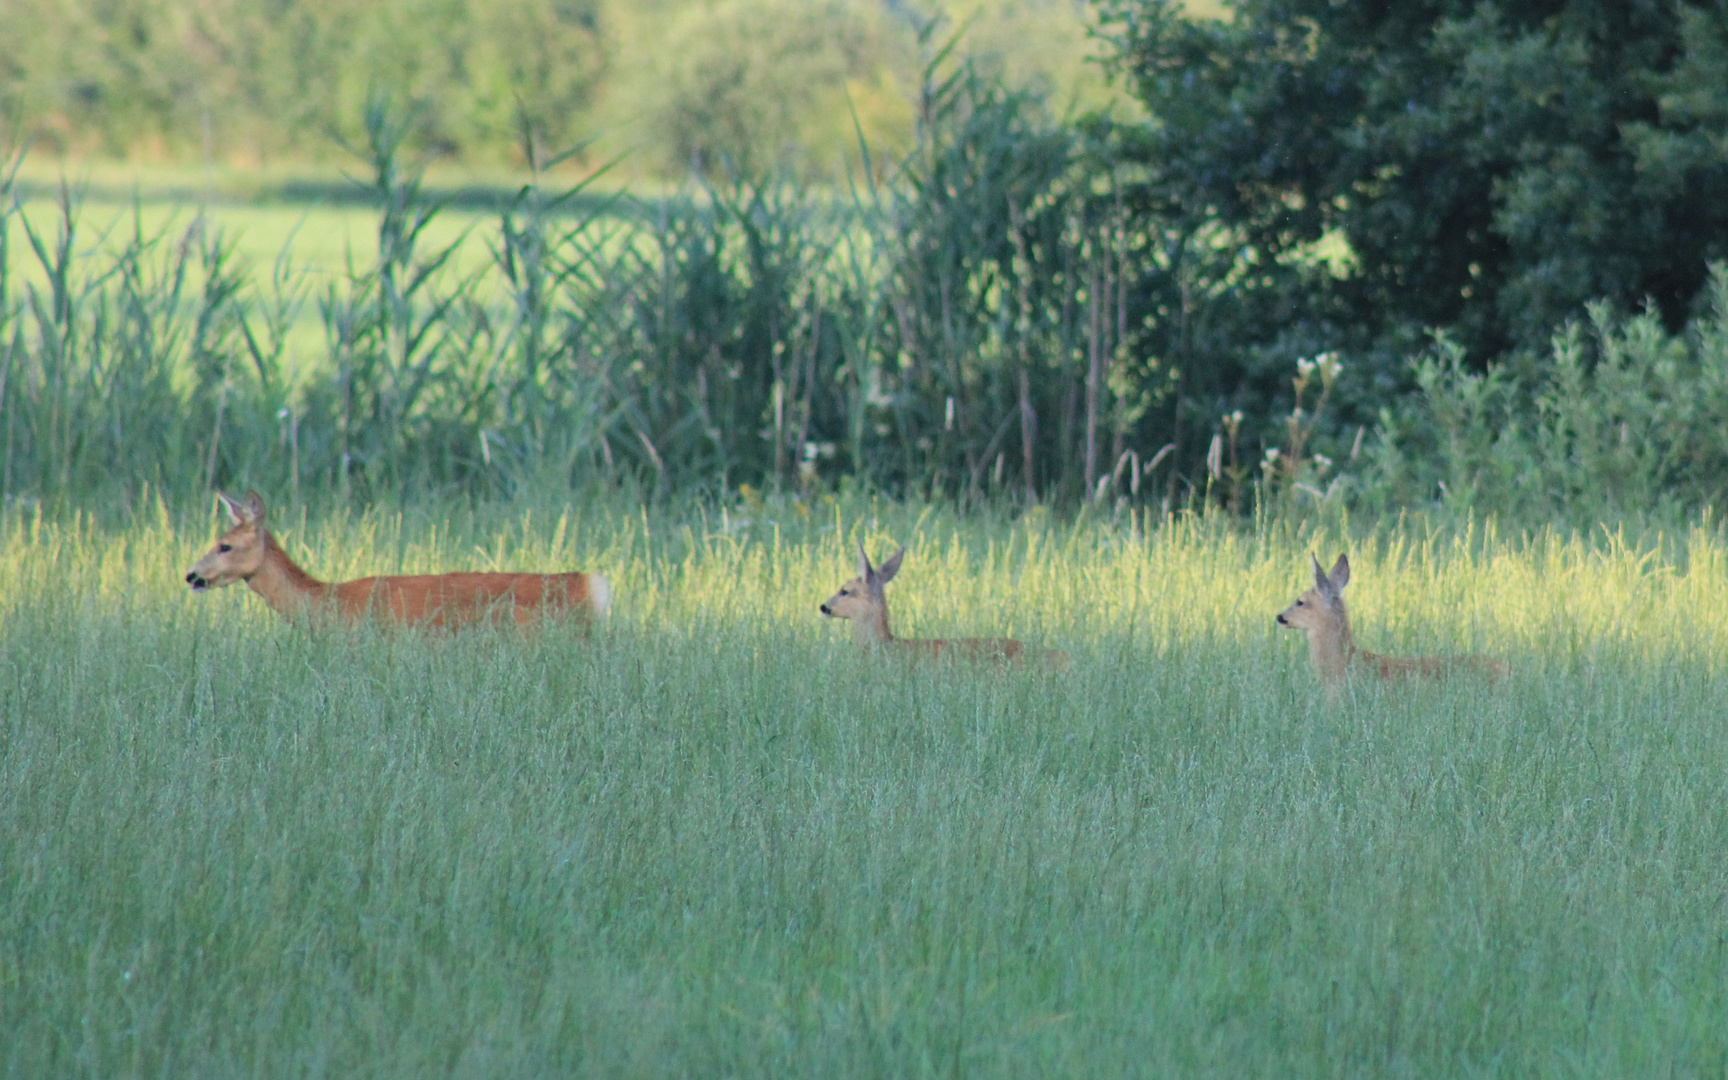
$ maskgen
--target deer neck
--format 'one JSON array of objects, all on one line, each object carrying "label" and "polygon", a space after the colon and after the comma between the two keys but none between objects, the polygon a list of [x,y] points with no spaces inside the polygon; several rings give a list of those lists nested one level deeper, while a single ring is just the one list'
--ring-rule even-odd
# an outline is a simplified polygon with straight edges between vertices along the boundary
[{"label": "deer neck", "polygon": [[866,651],[889,644],[895,640],[889,628],[887,610],[884,604],[873,608],[868,614],[850,619],[854,639],[858,646]]},{"label": "deer neck", "polygon": [[1342,683],[1357,654],[1347,616],[1341,611],[1335,625],[1311,632],[1308,637],[1312,663],[1322,683],[1334,687]]},{"label": "deer neck", "polygon": [[267,531],[264,538],[265,556],[258,570],[244,580],[273,610],[291,619],[300,617],[311,611],[316,604],[327,596],[329,588],[298,566]]}]

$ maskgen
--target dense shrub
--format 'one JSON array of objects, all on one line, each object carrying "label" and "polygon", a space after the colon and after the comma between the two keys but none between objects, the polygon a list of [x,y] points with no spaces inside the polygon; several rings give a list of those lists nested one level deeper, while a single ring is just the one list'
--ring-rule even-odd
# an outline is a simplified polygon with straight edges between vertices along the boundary
[{"label": "dense shrub", "polygon": [[1520,4],[1449,0],[1370,4],[1312,0],[1237,0],[1227,21],[1193,20],[1173,0],[1105,0],[1101,5],[1117,68],[1153,118],[1124,149],[1144,170],[1133,205],[1136,227],[1156,231],[1177,220],[1219,236],[1233,257],[1201,265],[1198,283],[1225,293],[1211,365],[1222,385],[1276,389],[1291,352],[1341,349],[1353,364],[1343,405],[1359,404],[1363,421],[1387,393],[1404,385],[1404,362],[1430,328],[1444,328],[1479,365],[1514,348],[1541,350],[1553,328],[1601,298],[1627,309],[1646,302],[1672,332],[1690,318],[1710,261],[1728,257],[1728,160],[1721,154],[1728,31],[1718,5],[1618,0],[1549,0]]},{"label": "dense shrub", "polygon": [[1723,505],[1728,496],[1728,268],[1716,265],[1710,283],[1710,309],[1682,334],[1670,334],[1652,310],[1618,320],[1607,303],[1591,304],[1586,322],[1567,324],[1554,335],[1548,355],[1473,371],[1458,343],[1443,335],[1413,366],[1419,393],[1382,409],[1383,428],[1360,476],[1364,500],[1375,506],[1421,505],[1437,499],[1454,510],[1491,513],[1523,521],[1567,520],[1580,524]]}]

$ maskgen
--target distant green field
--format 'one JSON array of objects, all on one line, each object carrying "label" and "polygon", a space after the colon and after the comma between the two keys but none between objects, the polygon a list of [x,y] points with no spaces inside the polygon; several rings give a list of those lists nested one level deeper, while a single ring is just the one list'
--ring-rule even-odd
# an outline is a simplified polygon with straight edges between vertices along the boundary
[{"label": "distant green field", "polygon": [[[179,198],[180,193],[140,187],[137,201],[113,197],[124,193],[109,189],[80,203],[78,223],[82,254],[113,253],[142,230],[145,236],[164,235],[177,242],[202,214],[206,228],[220,231],[240,257],[267,277],[272,265],[286,252],[295,268],[318,278],[342,275],[352,259],[362,269],[377,256],[377,211],[362,205],[251,203],[215,199],[207,203]],[[428,250],[462,239],[466,235],[495,231],[496,215],[469,210],[444,210],[424,234]],[[40,191],[22,205],[29,223],[46,237],[55,236],[61,214],[54,197]],[[485,265],[488,255],[483,241],[464,244],[460,269],[472,271]],[[26,240],[19,234],[13,241],[21,250]],[[19,260],[28,271],[31,260]]]},{"label": "distant green field", "polygon": [[[1722,721],[1728,547],[1715,530],[1641,543],[1383,531],[1352,543],[1354,616],[1362,645],[1392,652],[1470,649],[1510,659],[1510,682],[1356,687],[1335,710],[1321,704],[1300,642],[1271,618],[1303,585],[1307,555],[1346,547],[1336,532],[1275,528],[1251,536],[1200,523],[1144,531],[1128,520],[971,519],[891,504],[768,502],[700,516],[595,504],[277,517],[287,549],[326,576],[468,567],[602,569],[617,583],[617,612],[592,642],[556,625],[537,635],[311,634],[278,621],[245,591],[190,596],[179,577],[218,529],[213,512],[149,515],[117,532],[46,522],[15,506],[0,521],[0,1057],[7,1075],[660,1076],[1700,1076],[1728,1061],[1728,967],[1722,903],[1728,884],[1728,728]],[[1014,634],[1071,652],[1071,671],[903,669],[862,658],[815,606],[846,577],[854,542],[913,545],[890,597],[903,635]]]}]

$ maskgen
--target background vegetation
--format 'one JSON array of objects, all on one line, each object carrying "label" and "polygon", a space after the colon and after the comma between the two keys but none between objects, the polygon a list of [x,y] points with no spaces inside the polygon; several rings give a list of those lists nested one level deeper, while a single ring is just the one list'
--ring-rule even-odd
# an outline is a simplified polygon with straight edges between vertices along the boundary
[{"label": "background vegetation", "polygon": [[515,128],[521,115],[548,147],[600,139],[582,158],[590,166],[627,151],[639,175],[682,177],[693,164],[719,171],[723,160],[756,174],[793,166],[827,175],[858,146],[855,116],[870,146],[891,157],[912,143],[920,32],[934,19],[968,24],[966,52],[1018,86],[1043,89],[1066,108],[1087,109],[1113,99],[1089,57],[1084,4],[1063,0],[904,3],[875,0],[534,0],[505,4],[466,0],[289,0],[206,0],[193,4],[148,0],[74,6],[43,0],[0,2],[0,137],[27,131],[45,153],[214,164],[343,163],[340,141],[363,142],[359,120],[370,94],[386,88],[413,112],[417,145],[456,165],[480,172],[524,164]]},{"label": "background vegetation", "polygon": [[[1142,457],[1110,400],[1153,402],[1162,390],[1159,362],[1111,370],[1123,350],[1124,226],[1117,201],[1081,181],[1082,143],[1029,95],[936,55],[922,82],[920,139],[889,177],[861,174],[841,198],[793,179],[726,181],[658,200],[599,199],[589,190],[527,185],[487,227],[483,263],[463,268],[460,243],[431,243],[440,208],[405,161],[409,125],[380,101],[368,109],[367,141],[378,241],[314,289],[287,257],[266,273],[235,263],[232,246],[202,218],[164,234],[127,221],[120,246],[92,251],[79,242],[77,209],[65,198],[53,217],[12,207],[0,225],[18,244],[0,253],[11,441],[8,489],[48,495],[115,480],[179,491],[213,483],[258,483],[271,489],[381,492],[405,486],[508,492],[536,479],[564,485],[630,480],[652,489],[799,488],[849,477],[895,490],[981,497],[986,490],[1074,500],[1107,476],[1125,492],[1140,490]],[[322,340],[309,348],[292,333],[314,309]]]},{"label": "background vegetation", "polygon": [[1105,0],[1100,6],[1113,61],[1153,119],[1125,130],[1124,154],[1145,170],[1134,200],[1141,221],[1171,220],[1230,240],[1194,266],[1199,291],[1211,298],[1223,392],[1238,395],[1291,353],[1338,349],[1358,361],[1364,404],[1406,383],[1402,365],[1430,329],[1445,328],[1478,369],[1496,359],[1542,355],[1560,325],[1583,318],[1585,304],[1605,299],[1623,313],[1649,307],[1672,333],[1704,309],[1708,264],[1728,254],[1728,172],[1721,102],[1728,29],[1720,4],[1550,0],[1513,6],[1449,0],[1392,5],[1241,0],[1228,21],[1195,21],[1164,0]]},{"label": "background vegetation", "polygon": [[[1589,523],[1601,514],[1686,515],[1720,500],[1721,309],[1706,283],[1725,242],[1721,117],[1711,94],[1728,41],[1711,8],[1563,3],[1507,14],[1476,4],[1367,9],[1239,3],[1220,21],[1162,1],[984,6],[959,37],[905,5],[727,3],[518,7],[292,6],[261,24],[251,10],[19,7],[4,46],[15,113],[52,145],[215,158],[358,154],[363,183],[315,190],[373,208],[377,240],[313,268],[291,251],[247,261],[207,217],[80,240],[76,198],[50,223],[38,181],[11,183],[0,217],[0,396],[7,411],[6,492],[54,499],[96,482],[183,492],[215,483],[378,493],[402,486],[496,494],[531,482],[632,484],[641,490],[803,489],[850,480],[913,496],[1074,503],[1109,496],[1161,507],[1208,499],[1237,510],[1341,499],[1363,509],[1429,504]],[[421,168],[526,166],[528,186],[465,194],[494,217],[451,230]],[[1083,61],[1090,47],[1122,81],[1106,91]],[[597,180],[583,171],[626,146],[624,164]]]}]

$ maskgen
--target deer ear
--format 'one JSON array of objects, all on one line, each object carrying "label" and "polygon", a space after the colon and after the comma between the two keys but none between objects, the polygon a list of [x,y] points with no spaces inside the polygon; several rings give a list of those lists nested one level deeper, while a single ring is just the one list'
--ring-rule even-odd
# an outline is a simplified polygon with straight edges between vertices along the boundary
[{"label": "deer ear", "polygon": [[241,502],[229,496],[225,493],[217,491],[217,497],[227,511],[235,525],[246,524],[246,508]]},{"label": "deer ear", "polygon": [[1348,583],[1350,579],[1350,568],[1346,554],[1340,554],[1329,575],[1334,588],[1341,591]]},{"label": "deer ear", "polygon": [[1315,556],[1311,553],[1311,559],[1315,588],[1324,595],[1333,591],[1333,585],[1323,568]]},{"label": "deer ear", "polygon": [[907,550],[905,546],[901,546],[897,552],[882,564],[877,573],[880,584],[886,584],[894,578],[900,567]]},{"label": "deer ear", "polygon": [[248,492],[243,508],[247,521],[252,524],[260,524],[264,521],[266,514],[266,506],[257,492],[253,490]]},{"label": "deer ear", "polygon": [[875,576],[876,572],[870,563],[862,543],[858,547],[857,560],[858,578],[868,583]]}]

